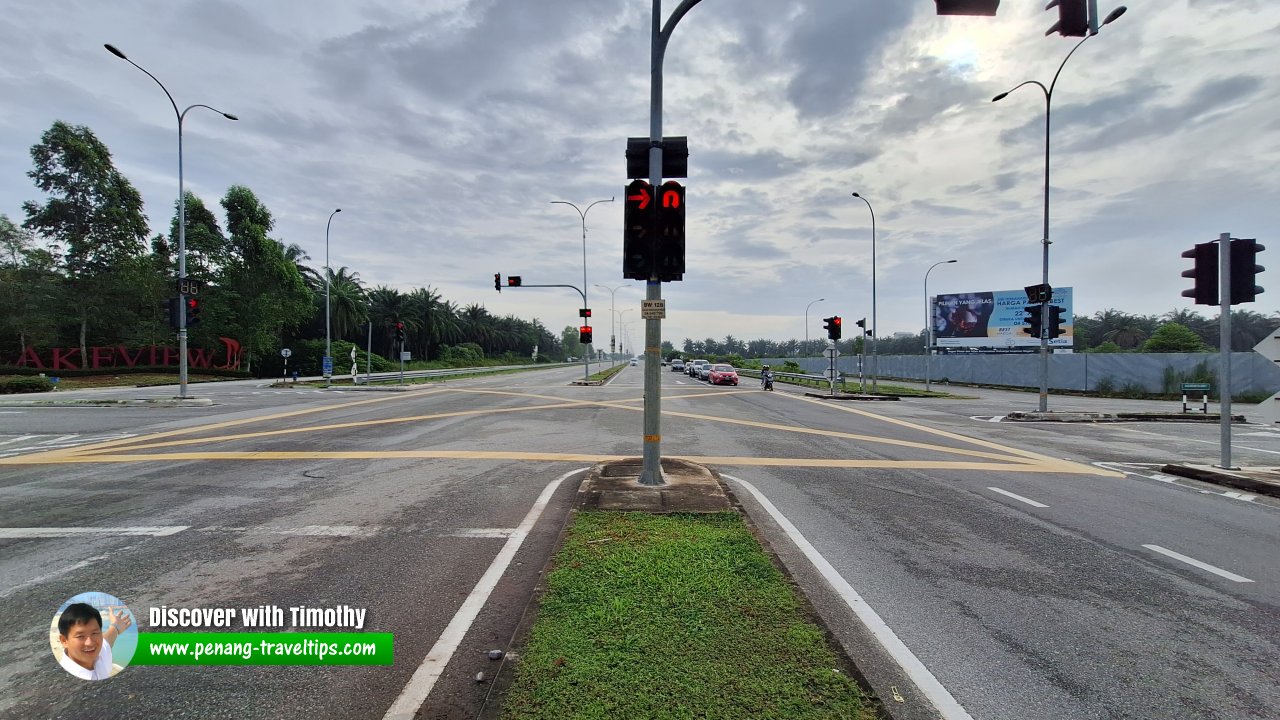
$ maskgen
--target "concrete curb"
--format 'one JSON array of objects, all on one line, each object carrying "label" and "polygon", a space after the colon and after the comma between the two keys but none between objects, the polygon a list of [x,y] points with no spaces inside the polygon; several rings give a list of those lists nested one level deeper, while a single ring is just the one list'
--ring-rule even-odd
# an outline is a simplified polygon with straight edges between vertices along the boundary
[{"label": "concrete curb", "polygon": [[873,401],[897,401],[901,399],[899,396],[893,395],[850,394],[846,393],[838,393],[834,395],[811,392],[805,392],[805,396],[821,399],[832,400]]},{"label": "concrete curb", "polygon": [[[1221,416],[1216,414],[1198,415],[1175,413],[1125,413],[1081,412],[1032,412],[1014,411],[1005,416],[1004,420],[1012,422],[1080,422],[1095,423],[1118,422],[1162,422],[1219,423]],[[1246,424],[1248,420],[1242,415],[1232,415],[1232,423]]]},{"label": "concrete curb", "polygon": [[210,398],[156,398],[154,399],[108,400],[72,400],[52,401],[0,402],[0,407],[153,407],[206,407],[214,404]]},{"label": "concrete curb", "polygon": [[1212,466],[1179,464],[1168,464],[1161,467],[1161,472],[1248,491],[1256,494],[1280,497],[1280,468],[1242,468],[1238,471],[1231,471]]}]

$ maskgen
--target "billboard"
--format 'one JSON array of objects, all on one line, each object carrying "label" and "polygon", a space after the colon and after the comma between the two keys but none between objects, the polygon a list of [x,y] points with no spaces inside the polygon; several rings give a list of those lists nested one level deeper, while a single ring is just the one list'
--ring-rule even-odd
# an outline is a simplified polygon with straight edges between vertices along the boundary
[{"label": "billboard", "polygon": [[[937,295],[932,305],[932,322],[935,348],[995,348],[1002,349],[1039,347],[1040,340],[1025,333],[1027,295],[1023,289],[1013,290]],[[1049,340],[1049,348],[1068,348],[1072,346],[1074,325],[1072,301],[1072,288],[1054,288],[1051,304],[1064,308],[1061,336]]]}]

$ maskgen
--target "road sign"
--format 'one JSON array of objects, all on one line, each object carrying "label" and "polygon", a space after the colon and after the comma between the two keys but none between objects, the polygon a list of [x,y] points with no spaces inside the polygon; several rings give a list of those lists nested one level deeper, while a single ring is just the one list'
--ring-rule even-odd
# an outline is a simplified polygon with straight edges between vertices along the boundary
[{"label": "road sign", "polygon": [[322,360],[322,375],[327,378],[332,376],[333,372],[333,358],[329,356],[324,356]]},{"label": "road sign", "polygon": [[282,348],[280,351],[280,355],[284,358],[290,358],[292,353],[290,348]]},{"label": "road sign", "polygon": [[411,351],[402,351],[400,354],[400,360],[403,362],[407,362],[411,360]]},{"label": "road sign", "polygon": [[642,300],[641,317],[646,320],[660,320],[666,318],[665,309],[665,300]]},{"label": "road sign", "polygon": [[350,357],[353,362],[357,359],[357,351],[354,345],[353,345],[350,351]]},{"label": "road sign", "polygon": [[827,358],[834,359],[839,357],[839,352],[837,348],[833,347],[829,347],[825,349],[825,354]]},{"label": "road sign", "polygon": [[1182,383],[1181,388],[1182,392],[1209,392],[1211,388],[1210,383]]},{"label": "road sign", "polygon": [[[1280,363],[1280,327],[1257,344],[1253,349],[1274,363]],[[1269,424],[1273,426],[1280,422],[1280,391],[1262,403],[1262,411]]]}]

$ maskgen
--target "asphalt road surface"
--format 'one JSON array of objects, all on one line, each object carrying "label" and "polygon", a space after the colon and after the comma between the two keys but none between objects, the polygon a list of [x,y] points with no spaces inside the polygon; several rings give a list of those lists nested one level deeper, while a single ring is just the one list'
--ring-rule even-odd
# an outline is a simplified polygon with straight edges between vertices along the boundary
[{"label": "asphalt road surface", "polygon": [[[568,512],[581,470],[599,461],[641,454],[642,367],[627,367],[607,387],[573,387],[579,367],[430,384],[406,393],[274,390],[251,381],[192,387],[212,407],[0,408],[0,717],[356,718],[473,716],[483,704],[495,665],[485,653],[509,642]],[[1280,716],[1280,512],[1275,501],[1159,474],[1164,462],[1217,462],[1216,424],[1016,424],[989,421],[1036,399],[1033,395],[954,389],[972,399],[840,404],[806,397],[784,386],[764,394],[746,377],[740,387],[716,387],[664,370],[663,454],[705,463],[729,477],[728,484],[854,659],[885,664],[867,670],[873,682],[904,675],[899,663],[915,663],[937,681],[932,691],[901,684],[903,714],[922,717],[941,688],[950,718],[1274,718]],[[151,607],[352,606],[368,610],[365,630],[395,633],[395,664],[387,667],[129,667],[106,683],[74,680],[55,664],[48,627],[62,601],[85,590],[111,593],[128,604],[145,633]],[[1242,464],[1276,465],[1280,434],[1261,425],[1237,427],[1233,459]],[[891,658],[870,636],[843,587],[851,589],[908,651]],[[163,388],[59,394],[63,397],[170,396]],[[1111,401],[1055,397],[1053,403],[1100,407]],[[838,575],[835,582],[815,569],[814,553]]]}]

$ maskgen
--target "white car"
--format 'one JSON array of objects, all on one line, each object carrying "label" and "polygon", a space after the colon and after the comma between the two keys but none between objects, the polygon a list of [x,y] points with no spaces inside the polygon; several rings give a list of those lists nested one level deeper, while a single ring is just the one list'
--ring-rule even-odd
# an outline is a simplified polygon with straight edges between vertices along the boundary
[{"label": "white car", "polygon": [[631,358],[633,359],[630,359],[629,364],[631,366],[637,366],[637,361],[635,358]]}]

